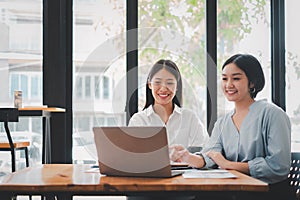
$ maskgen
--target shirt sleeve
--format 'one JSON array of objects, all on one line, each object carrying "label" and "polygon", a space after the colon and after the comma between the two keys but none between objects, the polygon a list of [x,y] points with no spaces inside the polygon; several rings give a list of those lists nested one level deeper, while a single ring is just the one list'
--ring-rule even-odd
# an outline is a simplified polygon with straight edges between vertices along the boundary
[{"label": "shirt sleeve", "polygon": [[146,125],[146,124],[143,119],[142,114],[143,113],[136,113],[130,118],[128,126],[142,126]]},{"label": "shirt sleeve", "polygon": [[254,177],[265,181],[269,183],[274,183],[279,181],[277,180],[282,180],[286,179],[289,172],[290,165],[291,159],[290,155],[291,149],[291,126],[290,121],[288,117],[285,112],[278,108],[276,108],[267,112],[263,118],[262,130],[262,134],[264,138],[264,150],[266,156],[262,157],[257,157],[252,160],[248,161],[250,173],[250,175]]}]

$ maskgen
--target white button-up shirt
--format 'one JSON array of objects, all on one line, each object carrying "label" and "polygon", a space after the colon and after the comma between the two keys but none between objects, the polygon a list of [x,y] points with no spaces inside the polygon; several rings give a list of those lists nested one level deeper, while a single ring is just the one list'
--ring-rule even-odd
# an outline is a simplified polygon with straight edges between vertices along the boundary
[{"label": "white button-up shirt", "polygon": [[192,111],[187,109],[181,108],[176,105],[174,107],[173,113],[171,114],[167,123],[165,124],[159,116],[159,115],[154,112],[152,105],[151,104],[148,108],[133,115],[129,122],[129,126],[166,126],[168,141],[169,145],[180,144],[187,148],[191,146],[203,147],[207,141],[209,137],[206,130],[203,125],[199,119]]}]

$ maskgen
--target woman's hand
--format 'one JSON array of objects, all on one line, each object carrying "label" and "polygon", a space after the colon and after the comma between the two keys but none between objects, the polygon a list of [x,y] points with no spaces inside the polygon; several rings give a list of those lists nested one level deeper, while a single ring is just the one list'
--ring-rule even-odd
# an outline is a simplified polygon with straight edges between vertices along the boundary
[{"label": "woman's hand", "polygon": [[170,147],[170,159],[175,162],[183,162],[188,163],[189,166],[198,168],[202,168],[205,164],[205,162],[202,156],[197,156],[199,155],[192,154],[185,148],[181,145],[174,145]]},{"label": "woman's hand", "polygon": [[209,153],[208,151],[206,155],[212,159],[220,168],[225,169],[231,169],[236,170],[249,175],[250,174],[248,162],[236,162],[225,159],[225,158],[220,152],[210,151]]},{"label": "woman's hand", "polygon": [[227,169],[229,165],[230,161],[226,160],[223,155],[220,152],[210,151],[205,154],[212,159],[220,168]]},{"label": "woman's hand", "polygon": [[170,157],[171,161],[178,162],[187,162],[188,160],[189,154],[190,154],[186,148],[185,148],[181,145],[176,144],[169,147]]}]

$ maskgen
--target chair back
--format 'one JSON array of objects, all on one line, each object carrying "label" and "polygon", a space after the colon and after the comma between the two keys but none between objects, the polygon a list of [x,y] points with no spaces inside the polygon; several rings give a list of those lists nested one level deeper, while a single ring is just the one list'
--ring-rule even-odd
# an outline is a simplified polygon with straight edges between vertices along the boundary
[{"label": "chair back", "polygon": [[292,152],[291,155],[291,160],[292,158],[291,164],[289,177],[291,181],[290,184],[295,188],[297,199],[299,199],[300,195],[300,152]]},{"label": "chair back", "polygon": [[18,108],[0,108],[0,122],[18,122],[19,118],[19,113]]}]

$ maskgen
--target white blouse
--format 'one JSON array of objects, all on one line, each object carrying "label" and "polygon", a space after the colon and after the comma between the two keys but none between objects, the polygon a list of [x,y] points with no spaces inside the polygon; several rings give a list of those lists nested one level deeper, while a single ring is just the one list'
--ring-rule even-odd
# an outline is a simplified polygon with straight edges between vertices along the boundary
[{"label": "white blouse", "polygon": [[164,123],[159,116],[159,115],[154,112],[152,105],[151,105],[146,109],[134,114],[131,118],[128,126],[165,126],[167,131],[168,141],[169,145],[180,144],[187,148],[191,146],[203,147],[206,142],[207,142],[209,137],[206,130],[201,122],[198,118],[192,111],[187,109],[181,108],[176,105],[175,106],[172,114],[171,114],[167,124]]}]

